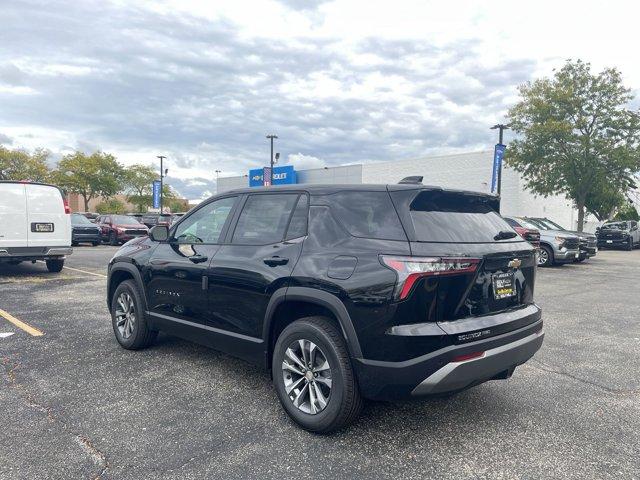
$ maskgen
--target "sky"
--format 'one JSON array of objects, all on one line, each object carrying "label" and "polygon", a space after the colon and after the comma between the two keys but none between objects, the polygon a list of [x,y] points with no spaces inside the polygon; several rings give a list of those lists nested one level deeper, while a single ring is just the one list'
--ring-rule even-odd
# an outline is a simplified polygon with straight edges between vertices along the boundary
[{"label": "sky", "polygon": [[155,164],[157,155],[167,155],[168,182],[188,199],[215,194],[215,169],[223,176],[241,175],[269,163],[268,133],[278,134],[275,150],[281,153],[280,164],[294,164],[298,169],[421,157],[427,155],[491,149],[497,138],[489,126],[504,121],[507,110],[517,99],[517,85],[551,73],[569,58],[589,61],[597,72],[606,66],[620,69],[627,87],[640,94],[640,67],[635,40],[640,9],[638,2],[534,1],[318,0],[278,0],[54,1],[0,0],[0,145],[11,148],[48,148],[53,162],[76,149],[88,153],[98,149],[114,154],[123,164]]}]

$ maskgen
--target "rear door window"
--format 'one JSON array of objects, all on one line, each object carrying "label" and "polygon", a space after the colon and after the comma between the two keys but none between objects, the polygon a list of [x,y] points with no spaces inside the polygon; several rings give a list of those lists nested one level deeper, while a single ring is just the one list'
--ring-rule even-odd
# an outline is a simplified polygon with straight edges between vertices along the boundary
[{"label": "rear door window", "polygon": [[298,200],[296,207],[290,221],[285,239],[289,240],[301,237],[307,235],[308,209],[308,195],[301,195]]},{"label": "rear door window", "polygon": [[239,217],[233,234],[232,243],[248,245],[267,245],[283,241],[294,208],[300,194],[261,194],[249,196]]},{"label": "rear door window", "polygon": [[389,195],[386,191],[376,192],[346,191],[327,196],[328,201],[335,218],[347,229],[352,236],[364,238],[395,240],[407,240],[406,236]]},{"label": "rear door window", "polygon": [[[512,231],[511,227],[494,209],[490,200],[481,195],[466,194],[458,192],[434,191],[423,191],[417,195],[410,205],[410,215],[415,231],[417,241],[428,242],[447,242],[476,243],[495,242],[494,237],[501,231]],[[505,240],[516,241],[522,240],[517,237]]]}]

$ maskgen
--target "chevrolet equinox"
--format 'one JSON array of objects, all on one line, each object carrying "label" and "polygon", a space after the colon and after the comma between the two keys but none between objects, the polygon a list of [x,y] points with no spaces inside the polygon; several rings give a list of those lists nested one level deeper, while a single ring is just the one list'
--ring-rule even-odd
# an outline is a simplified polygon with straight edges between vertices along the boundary
[{"label": "chevrolet equinox", "polygon": [[534,247],[517,235],[499,214],[499,199],[492,195],[424,186],[414,177],[399,185],[304,185],[236,190],[215,196],[192,210],[173,226],[154,226],[149,236],[131,240],[120,249],[109,263],[107,300],[117,341],[123,348],[135,350],[149,346],[161,331],[200,343],[269,369],[281,404],[290,417],[302,427],[313,432],[328,433],[351,423],[361,411],[363,399],[388,400],[455,393],[489,380],[506,379],[541,347],[544,336],[540,310],[533,300],[536,260]]}]

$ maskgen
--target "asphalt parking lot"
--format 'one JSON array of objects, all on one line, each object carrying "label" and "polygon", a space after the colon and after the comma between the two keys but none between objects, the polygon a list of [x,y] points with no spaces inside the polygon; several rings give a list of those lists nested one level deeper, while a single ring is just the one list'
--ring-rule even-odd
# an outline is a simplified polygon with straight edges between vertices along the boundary
[{"label": "asphalt parking lot", "polygon": [[511,380],[486,383],[449,399],[368,404],[359,422],[345,431],[324,438],[295,428],[280,407],[267,374],[241,361],[163,334],[153,348],[138,352],[125,351],[116,344],[105,302],[105,269],[115,247],[77,247],[60,274],[49,274],[43,264],[0,267],[0,309],[44,334],[35,337],[0,316],[0,337],[0,404],[0,478],[132,478],[445,478],[538,479],[543,478],[636,479],[640,477],[640,252],[603,251],[586,263],[539,270],[535,297],[543,309],[547,339],[533,361],[517,369]]}]

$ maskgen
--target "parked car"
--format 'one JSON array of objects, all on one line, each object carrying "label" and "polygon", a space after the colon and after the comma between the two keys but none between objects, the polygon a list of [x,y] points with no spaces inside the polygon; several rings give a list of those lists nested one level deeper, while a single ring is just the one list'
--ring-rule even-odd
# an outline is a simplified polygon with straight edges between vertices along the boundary
[{"label": "parked car", "polygon": [[540,248],[540,233],[538,229],[524,227],[519,225],[516,221],[506,217],[505,219],[520,236],[527,241],[533,246],[538,249]]},{"label": "parked car", "polygon": [[49,184],[8,181],[0,181],[0,263],[18,264],[24,261],[44,260],[49,272],[60,272],[64,266],[65,256],[72,254],[70,211],[63,193],[58,187]]},{"label": "parked car", "polygon": [[145,224],[148,228],[152,228],[154,226],[159,224],[164,225],[170,225],[172,216],[171,214],[163,213],[164,214],[154,213],[150,213],[148,214],[144,214],[142,218],[141,223]]},{"label": "parked car", "polygon": [[221,350],[271,370],[275,390],[285,411],[303,428],[322,433],[334,431],[356,419],[364,398],[387,400],[458,392],[486,381],[510,378],[515,368],[530,359],[543,343],[541,309],[534,303],[535,249],[511,229],[497,212],[499,202],[494,195],[446,190],[414,184],[394,185],[301,185],[237,190],[215,196],[192,210],[171,228],[161,224],[151,229],[149,237],[131,242],[117,252],[108,267],[107,301],[116,338],[123,348],[135,350],[152,344],[159,329]]},{"label": "parked car", "polygon": [[90,243],[94,246],[98,246],[101,242],[101,228],[89,220],[85,215],[78,213],[73,213],[71,216],[72,240],[72,245],[77,245],[80,243]]},{"label": "parked car", "polygon": [[538,265],[546,267],[558,264],[571,263],[579,258],[579,246],[580,242],[578,237],[560,230],[553,230],[539,224],[533,222],[526,217],[505,217],[505,219],[511,226],[516,227],[516,226],[531,229],[538,229],[540,234],[540,249],[538,257]]},{"label": "parked car", "polygon": [[598,245],[599,249],[604,247],[609,248],[616,247],[631,250],[636,247],[640,246],[640,234],[637,221],[618,221],[614,222],[608,222],[604,224],[596,231]]},{"label": "parked car", "polygon": [[122,244],[132,239],[139,237],[148,235],[149,230],[145,225],[140,223],[133,217],[118,214],[114,215],[102,215],[97,219],[97,223],[101,229],[101,237],[103,241],[107,241],[111,245],[117,245]]},{"label": "parked car", "polygon": [[586,232],[570,231],[547,218],[529,217],[528,220],[542,226],[552,230],[562,231],[576,236],[580,239],[579,248],[580,252],[579,256],[576,260],[577,262],[581,262],[596,255],[598,250],[597,243],[597,238],[594,234]]}]

